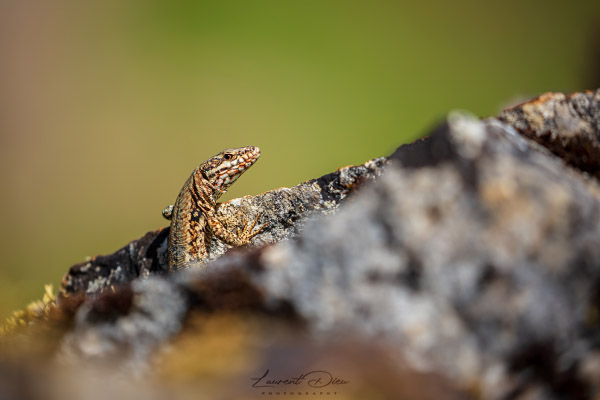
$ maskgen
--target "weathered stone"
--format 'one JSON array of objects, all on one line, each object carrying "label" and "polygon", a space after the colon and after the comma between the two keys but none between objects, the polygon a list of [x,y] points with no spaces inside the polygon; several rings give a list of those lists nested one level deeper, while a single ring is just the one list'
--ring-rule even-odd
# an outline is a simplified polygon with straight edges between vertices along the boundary
[{"label": "weathered stone", "polygon": [[[257,239],[254,247],[229,250],[213,242],[214,261],[173,275],[164,274],[164,239],[157,240],[161,233],[132,245],[136,251],[122,250],[134,272],[121,281],[125,286],[85,300],[74,317],[74,325],[59,343],[61,365],[84,365],[88,361],[107,360],[115,371],[142,371],[148,376],[166,374],[173,382],[182,377],[196,383],[208,397],[260,396],[260,392],[248,392],[248,381],[270,368],[273,374],[300,373],[306,365],[321,367],[324,346],[332,351],[336,374],[353,376],[341,395],[352,397],[357,389],[367,397],[444,398],[523,399],[600,398],[600,184],[588,175],[598,170],[590,159],[578,160],[577,152],[596,149],[600,120],[598,91],[561,98],[556,95],[507,110],[500,119],[480,120],[455,112],[429,137],[399,148],[392,156],[296,186],[224,203],[219,212],[234,214],[241,211],[251,218],[259,211],[276,223]],[[398,386],[372,383],[369,372],[404,382],[420,382],[418,387],[401,393]],[[92,275],[71,286],[72,291],[100,292],[108,286]],[[535,133],[561,146],[549,149],[528,139]],[[349,189],[366,177],[368,182],[337,210]],[[228,353],[225,364],[239,370],[216,373],[219,356]],[[392,364],[382,367],[382,352],[389,355]],[[285,373],[280,361],[297,362]],[[354,375],[347,365],[355,365],[366,374]],[[147,263],[137,256],[145,245]],[[574,146],[569,140],[574,137],[586,145]],[[237,379],[243,379],[246,386],[236,389]],[[341,338],[352,338],[337,348]],[[374,180],[385,165],[385,172]]]},{"label": "weathered stone", "polygon": [[61,282],[60,295],[70,295],[74,293],[85,293],[90,294],[99,293],[104,289],[115,288],[126,284],[135,278],[141,275],[141,271],[159,271],[163,268],[158,261],[157,252],[158,245],[167,240],[168,236],[168,227],[159,230],[146,233],[142,238],[133,241],[114,253],[105,256],[99,255],[70,267]]},{"label": "weathered stone", "polygon": [[[589,318],[597,312],[597,288],[600,281],[600,199],[598,186],[564,170],[560,161],[530,148],[511,127],[494,120],[483,122],[462,118],[453,118],[421,146],[428,146],[418,168],[404,162],[401,151],[392,156],[391,164],[378,182],[368,187],[335,217],[307,225],[301,239],[264,249],[258,262],[263,270],[252,279],[272,304],[288,303],[316,333],[327,336],[342,331],[397,340],[399,353],[417,369],[441,373],[467,388],[476,386],[484,398],[501,398],[539,386],[544,396],[576,397],[580,393],[590,393],[593,382],[582,379],[579,369],[585,362],[585,350],[596,347],[598,320]],[[229,259],[225,256],[213,264],[213,273]]]},{"label": "weathered stone", "polygon": [[500,120],[509,123],[527,137],[534,140],[554,153],[570,165],[600,179],[600,88],[599,90],[573,94],[566,96],[561,93],[546,93],[531,101],[509,108],[500,114]]},{"label": "weathered stone", "polygon": [[[136,280],[129,285],[120,287],[118,291],[106,294],[92,301],[83,303],[76,314],[74,329],[66,334],[57,356],[72,363],[76,360],[97,362],[102,361],[113,362],[117,365],[122,365],[123,370],[139,374],[144,372],[150,352],[170,338],[179,331],[186,312],[186,298],[182,292],[173,288],[171,283],[167,280],[155,278]],[[127,359],[127,363],[115,361]]]},{"label": "weathered stone", "polygon": [[[573,396],[590,391],[595,382],[585,380],[581,367],[588,364],[584,349],[596,348],[598,320],[589,318],[598,311],[597,288],[600,281],[600,193],[598,185],[564,169],[560,161],[529,146],[511,127],[493,119],[483,122],[453,115],[430,139],[397,151],[381,180],[367,188],[333,218],[309,222],[298,240],[286,242],[246,255],[238,253],[222,257],[205,270],[177,277],[187,285],[203,282],[206,288],[220,276],[240,274],[262,295],[266,310],[278,310],[287,305],[318,335],[354,332],[369,336],[382,336],[398,342],[398,355],[410,360],[412,368],[441,373],[467,387],[476,387],[488,399],[537,390],[545,396]],[[415,145],[422,149],[418,167],[404,154],[415,150]],[[523,377],[522,370],[533,371]]]}]

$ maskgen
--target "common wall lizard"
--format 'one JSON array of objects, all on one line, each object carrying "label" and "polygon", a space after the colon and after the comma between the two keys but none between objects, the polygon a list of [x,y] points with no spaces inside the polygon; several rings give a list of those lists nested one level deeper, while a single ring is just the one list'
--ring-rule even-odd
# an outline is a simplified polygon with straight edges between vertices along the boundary
[{"label": "common wall lizard", "polygon": [[257,161],[260,156],[260,148],[253,146],[234,149],[228,149],[210,158],[195,169],[183,186],[173,206],[167,206],[163,211],[163,216],[171,220],[168,244],[168,262],[170,271],[184,269],[193,264],[207,260],[212,235],[230,246],[239,246],[249,243],[251,239],[263,230],[266,224],[254,230],[259,214],[250,225],[244,216],[244,228],[234,233],[227,230],[223,221],[218,218],[215,207],[217,201],[242,174]]}]

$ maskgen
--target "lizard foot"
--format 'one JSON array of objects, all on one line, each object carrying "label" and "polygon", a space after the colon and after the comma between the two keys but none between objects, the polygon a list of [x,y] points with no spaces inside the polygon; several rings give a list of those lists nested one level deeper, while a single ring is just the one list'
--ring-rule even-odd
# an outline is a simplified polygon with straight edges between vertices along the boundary
[{"label": "lizard foot", "polygon": [[259,227],[253,232],[254,229],[261,214],[258,214],[250,226],[246,218],[243,229],[237,229],[237,235],[240,240],[244,245],[250,243],[250,240],[262,231],[269,224],[265,223]]}]

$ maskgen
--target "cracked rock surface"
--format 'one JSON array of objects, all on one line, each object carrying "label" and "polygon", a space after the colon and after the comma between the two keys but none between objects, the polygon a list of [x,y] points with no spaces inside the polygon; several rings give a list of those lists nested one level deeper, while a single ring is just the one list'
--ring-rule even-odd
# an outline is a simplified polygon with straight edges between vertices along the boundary
[{"label": "cracked rock surface", "polygon": [[[97,372],[101,378],[136,371],[161,390],[168,389],[179,395],[192,388],[211,398],[265,398],[253,385],[264,374],[283,380],[318,368],[337,378],[324,390],[335,391],[338,399],[371,398],[586,399],[600,397],[600,188],[597,178],[600,91],[569,95],[550,94],[504,111],[499,118],[479,119],[453,112],[430,136],[399,148],[391,156],[342,170],[296,187],[229,201],[218,212],[261,212],[277,223],[256,238],[255,246],[228,251],[213,242],[214,261],[170,276],[164,272],[164,230],[152,232],[115,253],[73,267],[65,279],[62,310],[83,293],[66,329],[57,339],[53,357],[64,369],[96,362],[110,365],[109,372]],[[305,383],[276,389],[314,390]],[[92,271],[109,271],[100,277]]]}]

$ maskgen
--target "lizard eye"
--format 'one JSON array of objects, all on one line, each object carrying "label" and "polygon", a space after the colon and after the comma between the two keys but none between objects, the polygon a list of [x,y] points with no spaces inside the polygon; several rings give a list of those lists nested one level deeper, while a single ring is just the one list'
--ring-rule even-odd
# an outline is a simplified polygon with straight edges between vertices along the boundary
[{"label": "lizard eye", "polygon": [[230,160],[232,157],[232,155],[228,153],[224,154],[223,158],[226,160]]}]

